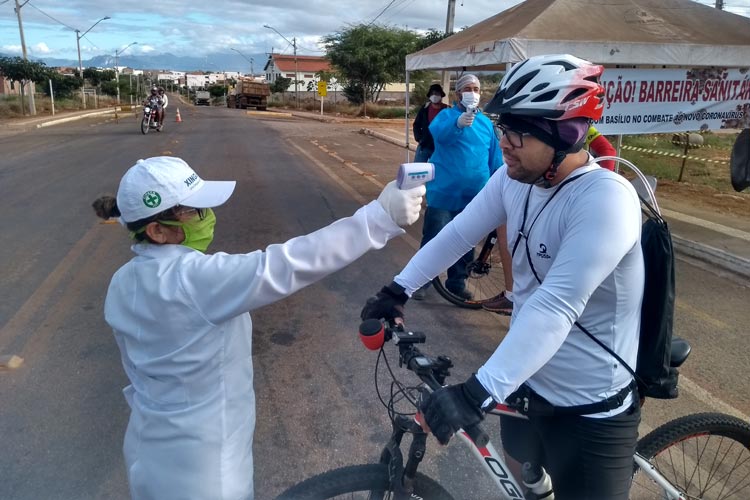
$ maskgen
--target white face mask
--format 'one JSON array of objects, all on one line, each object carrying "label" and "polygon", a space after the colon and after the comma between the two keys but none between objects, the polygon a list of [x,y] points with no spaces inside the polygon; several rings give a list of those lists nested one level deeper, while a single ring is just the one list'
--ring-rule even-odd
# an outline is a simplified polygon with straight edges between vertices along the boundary
[{"label": "white face mask", "polygon": [[472,109],[477,107],[480,101],[480,96],[478,93],[470,92],[464,92],[460,95],[462,95],[461,103],[464,107],[468,109]]},{"label": "white face mask", "polygon": [[438,95],[432,95],[428,97],[430,98],[429,99],[432,103],[437,104],[441,102],[442,101],[442,97]]}]

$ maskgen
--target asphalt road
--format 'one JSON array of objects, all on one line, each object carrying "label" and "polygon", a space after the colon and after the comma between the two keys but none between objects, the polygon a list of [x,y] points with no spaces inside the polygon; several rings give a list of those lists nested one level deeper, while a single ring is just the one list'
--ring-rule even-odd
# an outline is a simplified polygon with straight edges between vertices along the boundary
[{"label": "asphalt road", "polygon": [[[89,206],[99,194],[114,193],[122,173],[139,158],[165,154],[184,157],[206,179],[235,179],[239,182],[232,200],[217,210],[218,223],[212,251],[247,252],[311,231],[354,212],[360,205],[375,198],[405,156],[403,149],[357,133],[353,127],[218,108],[181,107],[182,123],[174,123],[173,108],[164,132],[141,136],[134,115],[121,116],[119,122],[89,119],[0,138],[0,229],[3,235],[0,258],[0,354],[16,354],[26,360],[20,369],[0,373],[0,499],[113,499],[128,498],[120,447],[129,411],[119,391],[127,384],[113,339],[102,317],[104,295],[112,273],[130,258],[128,238],[120,225],[100,223]],[[375,461],[391,427],[374,389],[375,354],[362,348],[356,336],[359,310],[364,300],[392,277],[415,251],[420,231],[419,223],[405,236],[290,298],[252,313],[258,416],[255,445],[256,499],[265,500],[308,476],[338,466]],[[698,411],[727,411],[741,415],[750,413],[750,396],[745,369],[750,365],[745,344],[750,292],[746,283],[702,264],[679,260],[676,331],[691,341],[695,349],[683,372],[682,396],[676,401],[648,403],[644,410],[643,433],[676,416]],[[507,330],[508,319],[484,312],[460,310],[431,293],[424,302],[408,304],[408,325],[428,334],[427,353],[450,355],[455,361],[454,381],[462,381],[483,362]],[[487,498],[489,483],[459,444],[441,448],[431,439],[423,469],[460,498]],[[380,392],[388,393],[387,377],[380,375]],[[486,425],[499,446],[497,424]],[[414,381],[393,367],[407,382]]]}]

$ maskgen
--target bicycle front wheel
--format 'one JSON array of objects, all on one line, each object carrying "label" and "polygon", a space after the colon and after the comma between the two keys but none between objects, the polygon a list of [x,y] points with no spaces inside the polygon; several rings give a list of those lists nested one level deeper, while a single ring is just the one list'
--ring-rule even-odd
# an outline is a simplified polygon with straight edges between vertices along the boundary
[{"label": "bicycle front wheel", "polygon": [[[701,413],[678,418],[659,427],[638,441],[637,451],[666,479],[688,499],[713,500],[745,500],[750,498],[750,424],[732,416],[716,413]],[[630,496],[630,500],[664,499],[666,494],[642,470],[636,469]]]},{"label": "bicycle front wheel", "polygon": [[472,309],[481,309],[481,301],[495,297],[505,290],[505,280],[496,236],[493,231],[485,241],[474,249],[475,258],[466,266],[467,276],[464,294],[454,293],[445,286],[447,278],[447,272],[442,273],[433,279],[432,283],[438,293],[448,301],[460,307]]},{"label": "bicycle front wheel", "polygon": [[[387,466],[383,464],[371,464],[350,466],[330,471],[308,479],[291,488],[280,495],[276,500],[306,500],[343,499],[391,499],[393,494],[390,490]],[[433,500],[454,500],[449,493],[433,480],[417,472],[413,496]]]}]

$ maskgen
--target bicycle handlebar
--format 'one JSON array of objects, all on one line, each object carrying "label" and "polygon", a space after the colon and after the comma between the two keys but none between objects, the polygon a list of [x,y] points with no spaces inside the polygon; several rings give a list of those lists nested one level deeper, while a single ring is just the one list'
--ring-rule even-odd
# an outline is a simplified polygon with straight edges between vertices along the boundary
[{"label": "bicycle handlebar", "polygon": [[[399,348],[399,363],[417,375],[423,383],[433,391],[441,388],[453,364],[450,358],[442,355],[434,359],[422,353],[414,344],[426,342],[426,337],[424,333],[407,331],[402,323],[396,323],[392,322],[385,326],[379,320],[369,319],[361,323],[359,330],[360,338],[367,348],[373,350],[380,350],[387,341],[392,340]],[[463,429],[479,448],[484,447],[489,441],[489,437],[479,424]]]}]

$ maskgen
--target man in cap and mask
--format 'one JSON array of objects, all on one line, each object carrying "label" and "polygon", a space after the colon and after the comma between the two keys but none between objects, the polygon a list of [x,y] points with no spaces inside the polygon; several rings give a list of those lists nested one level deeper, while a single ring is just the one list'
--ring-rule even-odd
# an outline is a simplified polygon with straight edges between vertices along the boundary
[{"label": "man in cap and mask", "polygon": [[[487,182],[490,177],[503,163],[502,156],[492,122],[479,110],[480,96],[480,82],[474,74],[464,74],[456,81],[455,90],[456,101],[453,107],[441,111],[430,124],[429,130],[434,140],[435,149],[429,161],[435,165],[435,179],[427,184],[427,208],[425,213],[421,246],[425,245],[446,225],[462,211]],[[448,277],[445,284],[449,291],[466,299],[472,298],[465,284],[467,276],[466,267],[473,259],[473,249],[448,269]],[[415,293],[415,298],[420,300],[424,295],[424,288]]]}]

